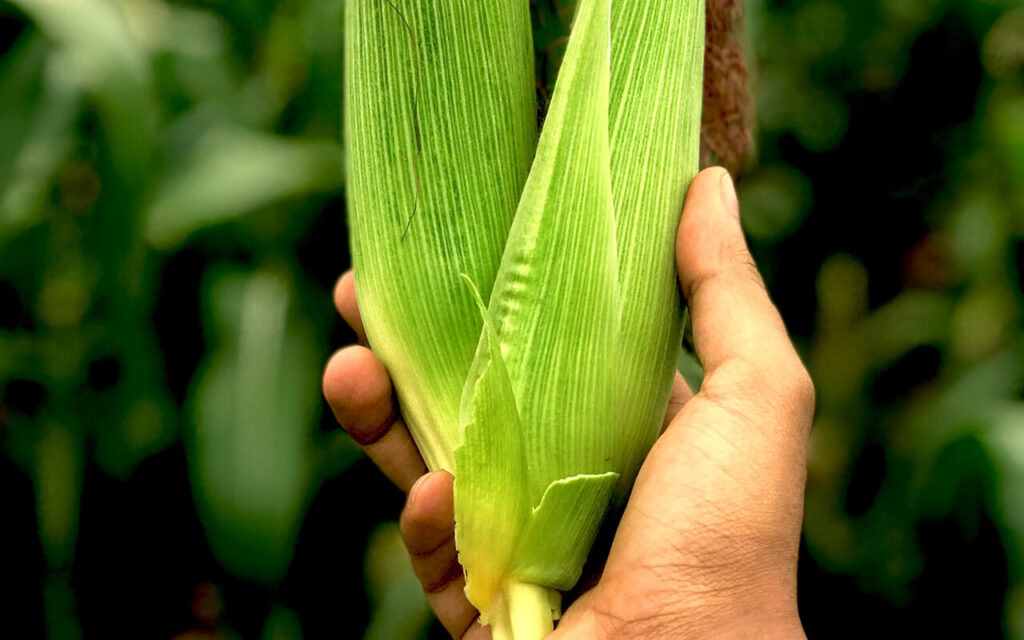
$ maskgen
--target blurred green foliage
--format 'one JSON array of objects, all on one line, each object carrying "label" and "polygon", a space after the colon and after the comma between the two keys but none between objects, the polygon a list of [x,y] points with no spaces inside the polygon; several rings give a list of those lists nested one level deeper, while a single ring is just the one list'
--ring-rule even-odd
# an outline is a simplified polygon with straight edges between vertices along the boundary
[{"label": "blurred green foliage", "polygon": [[[0,10],[0,407],[0,601],[25,637],[438,638],[393,526],[400,498],[333,429],[319,399],[318,374],[331,349],[352,339],[330,309],[330,283],[347,265],[340,124],[341,0],[15,0]],[[887,628],[895,635],[1024,636],[1024,292],[1024,9],[1014,0],[750,0],[746,36],[757,149],[739,184],[746,228],[759,264],[818,386],[818,418],[811,438],[800,608],[811,636],[850,637]],[[535,2],[540,100],[543,104],[557,70],[572,2]]]}]

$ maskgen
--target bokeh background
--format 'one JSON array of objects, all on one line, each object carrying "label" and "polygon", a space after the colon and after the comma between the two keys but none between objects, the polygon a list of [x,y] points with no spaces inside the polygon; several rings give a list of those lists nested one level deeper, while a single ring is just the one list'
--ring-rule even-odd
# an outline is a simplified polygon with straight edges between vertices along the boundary
[{"label": "bokeh background", "polygon": [[[331,308],[332,281],[348,266],[340,128],[341,0],[16,0],[0,8],[0,638],[361,638],[396,640],[444,636],[428,612],[395,532],[401,497],[335,428],[319,394],[319,372],[331,350],[353,339]],[[749,0],[746,37],[755,112],[755,152],[739,184],[745,224],[759,264],[817,384],[819,407],[812,439],[800,579],[801,611],[810,637],[1024,637],[1024,43],[1024,8],[1018,0]],[[538,21],[540,39],[556,40],[559,26]],[[544,0],[536,9],[550,19],[560,7]]]}]

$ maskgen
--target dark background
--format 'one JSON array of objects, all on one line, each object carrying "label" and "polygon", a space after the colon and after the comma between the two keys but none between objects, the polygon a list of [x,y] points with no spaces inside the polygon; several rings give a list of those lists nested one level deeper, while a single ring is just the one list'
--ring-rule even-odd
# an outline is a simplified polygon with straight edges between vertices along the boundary
[{"label": "dark background", "polygon": [[[353,340],[330,306],[332,281],[348,266],[340,138],[340,0],[21,0],[0,6],[0,638],[438,638],[393,525],[402,498],[332,425],[319,394],[319,371],[332,349]],[[800,580],[801,613],[810,637],[1024,637],[1024,338],[1021,334],[1024,263],[1024,8],[1014,0],[753,0],[748,3],[747,52],[752,73],[756,150],[738,185],[752,248],[818,387],[818,413],[812,438]]]}]

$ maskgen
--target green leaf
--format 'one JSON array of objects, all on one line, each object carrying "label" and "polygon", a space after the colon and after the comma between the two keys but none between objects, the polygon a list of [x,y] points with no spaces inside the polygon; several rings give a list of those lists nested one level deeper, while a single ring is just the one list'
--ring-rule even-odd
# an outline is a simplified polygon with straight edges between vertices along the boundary
[{"label": "green leaf", "polygon": [[293,140],[228,126],[214,126],[200,138],[182,160],[179,168],[159,185],[146,219],[146,238],[153,247],[165,249],[178,245],[194,232],[241,217],[259,209],[287,199],[336,189],[341,181],[340,148],[330,142]]},{"label": "green leaf", "polygon": [[0,238],[10,237],[41,219],[48,203],[47,197],[61,167],[71,154],[74,144],[74,126],[82,101],[81,91],[55,70],[54,58],[43,38],[36,36],[19,43],[12,51],[11,59],[0,74],[0,148],[11,151],[0,156]]},{"label": "green leaf", "polygon": [[309,427],[316,419],[317,354],[309,334],[291,311],[293,296],[286,279],[270,270],[251,273],[223,273],[212,283],[210,304],[216,317],[213,326],[217,346],[197,374],[192,402],[194,412],[184,434],[196,504],[214,553],[222,564],[233,574],[272,585],[280,580],[289,565],[296,535],[313,485]]},{"label": "green leaf", "polygon": [[408,555],[397,523],[387,522],[377,527],[370,536],[365,555],[365,571],[368,595],[372,606],[370,620],[363,635],[363,640],[421,640],[427,638],[430,626],[434,619],[420,583],[409,562]]},{"label": "green leaf", "polygon": [[112,0],[78,0],[74,1],[30,0],[12,0],[56,46],[52,70],[67,87],[66,91],[85,92],[94,98],[98,112],[105,124],[104,133],[122,179],[128,182],[146,179],[145,170],[152,159],[154,115],[157,111],[151,95],[152,81],[147,55],[131,30],[119,3]]},{"label": "green leaf", "polygon": [[38,434],[34,446],[35,459],[33,463],[37,513],[40,540],[49,569],[65,571],[73,561],[78,532],[84,462],[83,442],[77,427],[49,418],[44,424],[38,426]]}]

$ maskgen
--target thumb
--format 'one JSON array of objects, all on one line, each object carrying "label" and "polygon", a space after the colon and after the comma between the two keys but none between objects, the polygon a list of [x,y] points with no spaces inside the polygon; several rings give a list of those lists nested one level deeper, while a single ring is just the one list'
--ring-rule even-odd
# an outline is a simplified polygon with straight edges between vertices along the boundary
[{"label": "thumb", "polygon": [[676,255],[679,280],[692,317],[695,348],[708,376],[730,359],[740,359],[758,368],[773,369],[784,363],[799,362],[779,313],[771,301],[745,241],[740,223],[739,205],[731,177],[722,167],[703,170],[693,181],[688,193],[676,240]]}]

